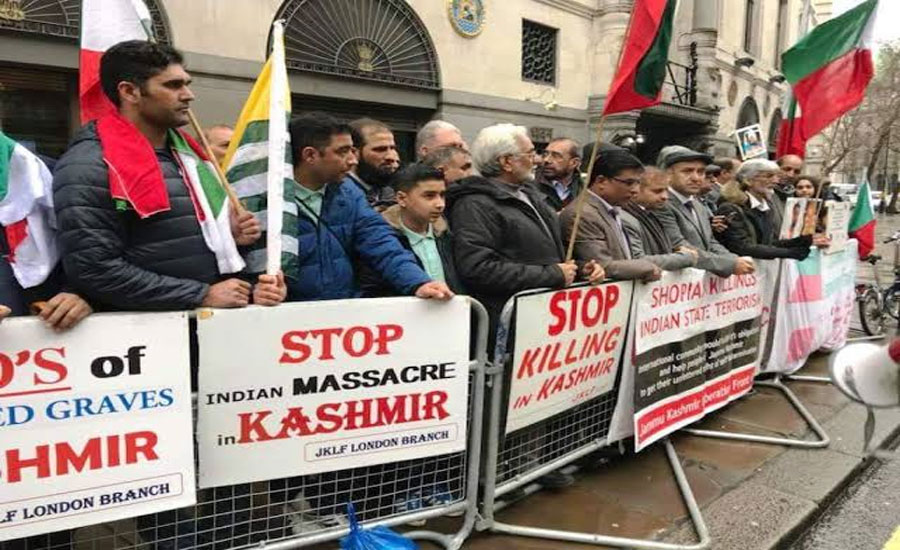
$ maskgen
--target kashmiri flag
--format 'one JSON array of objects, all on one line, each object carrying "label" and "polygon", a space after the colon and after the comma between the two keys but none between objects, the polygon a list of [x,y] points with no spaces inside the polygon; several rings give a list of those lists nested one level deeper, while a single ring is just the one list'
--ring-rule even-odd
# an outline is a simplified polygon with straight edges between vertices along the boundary
[{"label": "kashmiri flag", "polygon": [[871,194],[868,181],[864,181],[860,186],[858,190],[856,205],[851,215],[848,228],[849,236],[858,241],[859,258],[864,259],[874,250],[876,221],[873,207],[871,201]]},{"label": "kashmiri flag", "polygon": [[38,157],[0,131],[0,227],[4,232],[11,253],[8,259],[16,279],[23,288],[34,287],[44,282],[53,270],[59,259],[55,236],[55,218],[52,200],[52,177],[48,169]]},{"label": "kashmiri flag", "polygon": [[800,116],[800,110],[796,100],[790,92],[786,93],[785,111],[788,115],[780,122],[776,152],[777,159],[787,155],[796,155],[802,158],[805,157],[806,144],[807,140],[801,133],[802,127]]},{"label": "kashmiri flag", "polygon": [[875,17],[879,4],[879,0],[866,0],[843,14],[820,25],[782,55],[783,73],[792,86],[794,94],[804,116],[793,120],[794,127],[799,129],[799,138],[805,141],[820,132],[845,113],[859,105],[863,99],[866,89],[874,74],[872,51]]},{"label": "kashmiri flag", "polygon": [[82,123],[96,119],[115,110],[113,104],[103,93],[100,82],[100,61],[104,52],[117,43],[129,40],[145,40],[152,39],[152,19],[149,11],[142,0],[82,0],[82,18],[79,82],[79,91],[81,119]]},{"label": "kashmiri flag", "polygon": [[264,237],[251,246],[246,258],[249,271],[256,273],[265,272],[272,275],[281,269],[287,278],[296,278],[299,263],[297,233],[297,205],[294,199],[294,186],[290,138],[287,127],[291,111],[291,99],[284,54],[283,25],[279,20],[273,24],[273,46],[271,54],[254,85],[241,113],[223,163],[228,179],[248,210],[256,215],[263,227]]},{"label": "kashmiri flag", "polygon": [[605,115],[649,107],[659,103],[667,68],[668,57],[677,0],[635,0],[631,20],[627,33],[617,73],[610,87],[603,113]]}]

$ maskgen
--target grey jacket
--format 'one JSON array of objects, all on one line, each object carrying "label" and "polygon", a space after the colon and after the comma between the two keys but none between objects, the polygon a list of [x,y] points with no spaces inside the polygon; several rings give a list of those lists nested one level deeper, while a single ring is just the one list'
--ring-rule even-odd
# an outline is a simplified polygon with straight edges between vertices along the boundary
[{"label": "grey jacket", "polygon": [[[652,276],[656,269],[656,265],[645,259],[630,259],[625,250],[615,221],[597,196],[588,192],[584,206],[575,242],[574,253],[575,259],[583,261],[596,260],[603,266],[608,277],[618,280],[646,279]],[[577,208],[577,201],[569,204],[560,214],[560,224],[564,242],[568,242],[571,235]]]},{"label": "grey jacket", "polygon": [[[671,252],[672,249],[660,243],[653,243],[654,236],[643,225],[638,219],[628,212],[622,211],[622,219],[625,232],[628,237],[632,254],[632,258],[645,260],[651,262],[664,271],[674,271],[694,266],[693,256],[688,253]],[[668,253],[653,253],[655,249],[671,251]]]},{"label": "grey jacket", "polygon": [[734,273],[737,256],[729,251],[715,239],[710,222],[711,212],[701,203],[694,201],[699,225],[695,220],[689,209],[673,194],[667,202],[666,207],[658,212],[657,216],[666,231],[672,238],[675,247],[686,245],[698,250],[699,256],[697,267],[711,272],[722,277],[727,277]]}]

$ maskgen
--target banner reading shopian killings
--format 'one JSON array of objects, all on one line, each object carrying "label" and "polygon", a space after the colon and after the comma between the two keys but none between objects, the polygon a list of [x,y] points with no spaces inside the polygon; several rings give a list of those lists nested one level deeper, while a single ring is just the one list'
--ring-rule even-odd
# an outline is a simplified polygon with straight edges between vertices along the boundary
[{"label": "banner reading shopian killings", "polygon": [[198,402],[198,432],[200,487],[207,487],[331,471],[457,452],[466,448],[469,377],[469,301],[457,297],[449,303],[394,298],[285,304],[277,308],[201,311],[197,322],[201,361]]},{"label": "banner reading shopian killings", "polygon": [[187,313],[181,313],[92,315],[70,331],[57,333],[45,327],[40,318],[7,319],[0,327],[0,541],[9,540],[193,505],[195,501]]},{"label": "banner reading shopian killings", "polygon": [[634,410],[635,444],[637,451],[750,391],[757,367],[762,307],[762,287],[755,274],[722,278],[694,269],[686,269],[679,272],[665,272],[661,281],[638,286],[635,297]]},{"label": "banner reading shopian killings", "polygon": [[629,281],[546,292],[517,298],[514,360],[512,369],[506,427],[508,433],[535,423],[613,390],[626,338],[634,283]]}]

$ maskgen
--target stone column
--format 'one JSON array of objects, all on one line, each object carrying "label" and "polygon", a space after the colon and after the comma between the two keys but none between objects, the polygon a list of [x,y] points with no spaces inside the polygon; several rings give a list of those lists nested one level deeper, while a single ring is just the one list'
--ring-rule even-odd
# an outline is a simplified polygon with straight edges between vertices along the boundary
[{"label": "stone column", "polygon": [[[588,100],[588,115],[590,126],[590,141],[593,141],[608,89],[616,71],[622,44],[624,40],[633,6],[634,0],[598,0],[598,10],[593,22],[593,37],[591,55],[593,59],[592,68],[591,90]],[[611,139],[615,134],[633,133],[638,116],[637,113],[624,113],[609,117],[604,126],[604,140]]]},{"label": "stone column", "polygon": [[682,42],[682,48],[688,51],[692,42],[697,44],[698,67],[697,80],[697,101],[696,108],[715,109],[723,99],[721,90],[722,80],[720,72],[715,63],[718,32],[720,0],[693,0],[693,6],[692,29],[688,39]]}]

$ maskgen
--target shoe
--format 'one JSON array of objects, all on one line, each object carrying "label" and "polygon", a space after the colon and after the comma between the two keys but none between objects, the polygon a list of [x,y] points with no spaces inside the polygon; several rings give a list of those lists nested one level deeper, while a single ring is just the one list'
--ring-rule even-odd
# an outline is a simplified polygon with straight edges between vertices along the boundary
[{"label": "shoe", "polygon": [[561,489],[573,485],[576,479],[572,475],[564,473],[560,471],[554,471],[538,478],[537,482],[545,488],[552,489]]},{"label": "shoe", "polygon": [[[420,492],[414,490],[414,492],[402,495],[398,495],[395,499],[394,504],[394,513],[399,514],[410,513],[423,509],[423,500]],[[418,527],[425,525],[426,520],[415,520],[407,523],[407,525]]]}]

